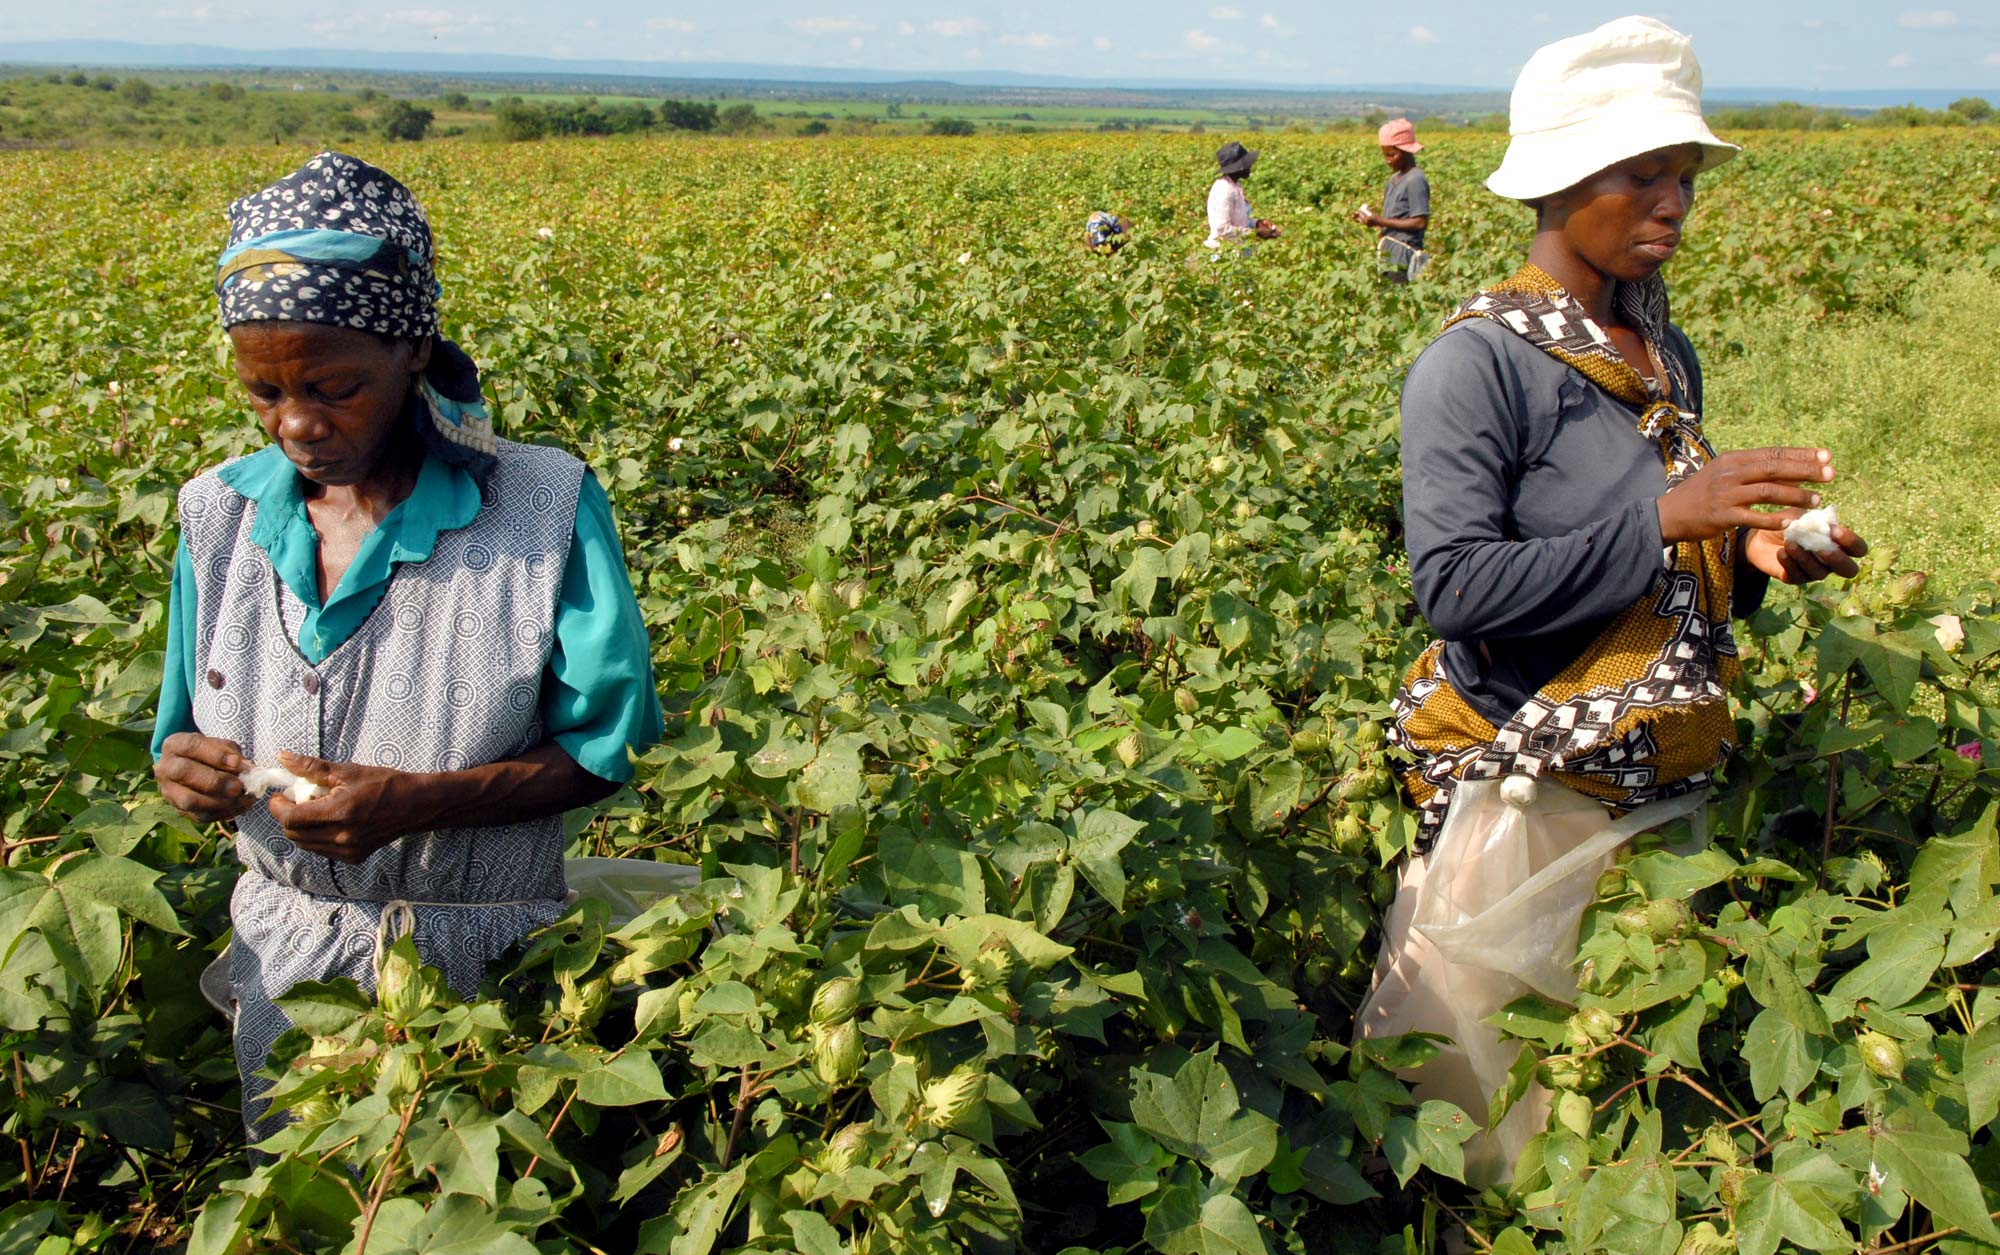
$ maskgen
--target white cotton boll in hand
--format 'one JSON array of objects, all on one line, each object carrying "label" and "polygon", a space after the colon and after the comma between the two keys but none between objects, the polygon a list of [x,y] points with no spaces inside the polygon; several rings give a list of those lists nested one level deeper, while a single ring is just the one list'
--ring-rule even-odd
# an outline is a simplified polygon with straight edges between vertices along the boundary
[{"label": "white cotton boll in hand", "polygon": [[1835,506],[1829,505],[1806,512],[1786,526],[1783,534],[1784,540],[1819,555],[1832,556],[1843,552],[1842,547],[1830,537],[1831,528],[1838,524]]},{"label": "white cotton boll in hand", "polygon": [[1502,780],[1500,787],[1501,797],[1508,805],[1518,809],[1523,809],[1534,804],[1538,791],[1537,783],[1532,777],[1519,774],[1510,774]]},{"label": "white cotton boll in hand", "polygon": [[271,792],[280,792],[293,803],[303,803],[324,795],[327,791],[323,786],[303,778],[280,766],[260,767],[251,768],[239,774],[239,778],[247,794],[254,798],[260,798]]}]

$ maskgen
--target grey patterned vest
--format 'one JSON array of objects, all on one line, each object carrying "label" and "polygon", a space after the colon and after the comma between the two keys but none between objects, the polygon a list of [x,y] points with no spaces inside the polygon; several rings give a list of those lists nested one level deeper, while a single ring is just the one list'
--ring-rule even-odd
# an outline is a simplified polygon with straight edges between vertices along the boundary
[{"label": "grey patterned vest", "polygon": [[[279,750],[415,772],[460,770],[517,756],[543,740],[538,704],[585,466],[562,451],[502,441],[478,513],[467,527],[440,533],[429,559],[399,566],[366,623],[315,667],[293,644],[305,610],[251,538],[257,507],[209,472],[188,483],[180,493],[180,519],[197,586],[193,720],[202,734],[236,741],[253,763],[273,765]],[[490,827],[447,829],[406,835],[356,865],[337,863],[293,846],[260,801],[238,821],[237,854],[244,868],[231,903],[236,934],[231,973],[239,1006],[238,1051],[247,1082],[285,1022],[268,1000],[300,980],[347,976],[372,989],[371,961],[382,903],[398,898],[415,904],[417,948],[464,995],[475,989],[485,964],[520,936],[560,915],[564,893],[561,817]]]}]

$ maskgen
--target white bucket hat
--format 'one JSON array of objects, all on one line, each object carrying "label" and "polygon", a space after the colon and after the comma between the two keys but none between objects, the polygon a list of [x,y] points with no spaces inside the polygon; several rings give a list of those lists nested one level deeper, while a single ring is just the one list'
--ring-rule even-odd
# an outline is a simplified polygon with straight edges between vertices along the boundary
[{"label": "white bucket hat", "polygon": [[1687,37],[1656,19],[1635,16],[1616,19],[1586,34],[1548,44],[1533,54],[1518,76],[1510,101],[1510,142],[1501,166],[1485,182],[1497,195],[1516,200],[1538,200],[1566,189],[1615,163],[1662,148],[1694,142],[1704,149],[1704,170],[1730,160],[1740,149],[1715,137],[1704,122],[1700,106],[1701,74]]}]

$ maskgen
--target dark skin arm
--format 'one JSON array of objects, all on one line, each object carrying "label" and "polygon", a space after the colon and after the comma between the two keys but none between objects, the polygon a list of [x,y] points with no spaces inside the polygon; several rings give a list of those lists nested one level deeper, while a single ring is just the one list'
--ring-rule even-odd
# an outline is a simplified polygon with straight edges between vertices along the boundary
[{"label": "dark skin arm", "polygon": [[[1830,454],[1824,449],[1775,447],[1722,453],[1657,500],[1661,539],[1669,544],[1720,536],[1733,527],[1741,529],[1745,558],[1760,571],[1787,584],[1800,584],[1834,575],[1852,578],[1860,572],[1856,559],[1868,553],[1864,539],[1841,525],[1829,533],[1842,552],[1821,556],[1783,539],[1782,530],[1801,513],[1820,504],[1820,496],[1799,484],[1828,482],[1835,477]],[[1775,511],[1758,510],[1762,504],[1784,507]]]},{"label": "dark skin arm", "polygon": [[[352,864],[405,835],[434,829],[520,823],[591,805],[615,792],[618,786],[581,768],[556,742],[549,741],[513,759],[455,772],[413,773],[351,763],[335,763],[281,751],[280,765],[329,789],[327,795],[299,804],[274,793],[269,800],[271,815],[301,849]],[[184,732],[168,739],[154,771],[167,802],[199,821],[219,821],[237,817],[251,805],[235,775],[250,766],[235,743]]]},{"label": "dark skin arm", "polygon": [[1356,221],[1373,228],[1409,231],[1427,230],[1428,215],[1397,218],[1385,217],[1377,213],[1371,212],[1364,214],[1358,210],[1353,215]]}]

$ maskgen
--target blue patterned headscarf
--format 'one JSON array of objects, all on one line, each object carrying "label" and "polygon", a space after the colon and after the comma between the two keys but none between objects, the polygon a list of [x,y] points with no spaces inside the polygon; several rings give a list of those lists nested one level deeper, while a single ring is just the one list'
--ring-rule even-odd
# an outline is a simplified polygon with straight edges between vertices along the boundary
[{"label": "blue patterned headscarf", "polygon": [[431,451],[449,464],[466,467],[483,481],[495,462],[495,429],[482,400],[477,367],[459,347],[440,336],[433,240],[424,211],[407,188],[383,170],[346,154],[328,151],[260,191],[235,201],[229,208],[230,234],[218,264],[216,285],[223,327],[259,320],[296,321],[346,327],[385,336],[434,339],[430,361],[411,398],[411,418]]}]

